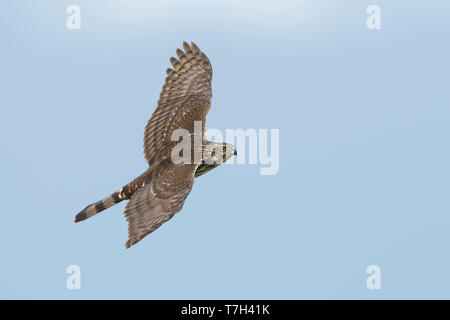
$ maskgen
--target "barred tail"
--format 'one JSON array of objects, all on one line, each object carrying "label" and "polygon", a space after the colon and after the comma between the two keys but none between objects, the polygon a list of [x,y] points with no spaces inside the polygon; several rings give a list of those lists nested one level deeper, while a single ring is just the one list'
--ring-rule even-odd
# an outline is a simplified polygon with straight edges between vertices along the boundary
[{"label": "barred tail", "polygon": [[76,223],[87,219],[108,208],[124,200],[119,191],[117,191],[100,201],[93,203],[89,205],[76,215],[74,222]]}]

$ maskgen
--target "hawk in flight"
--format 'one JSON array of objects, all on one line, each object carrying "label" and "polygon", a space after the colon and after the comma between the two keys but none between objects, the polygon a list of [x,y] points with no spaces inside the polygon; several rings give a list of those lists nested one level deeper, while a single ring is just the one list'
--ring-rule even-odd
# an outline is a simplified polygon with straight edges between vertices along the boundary
[{"label": "hawk in flight", "polygon": [[[179,59],[169,58],[173,68],[167,69],[167,76],[159,98],[157,107],[145,128],[144,137],[144,155],[150,167],[137,178],[102,200],[91,204],[76,215],[75,222],[83,221],[112,206],[124,200],[129,200],[125,209],[124,214],[128,222],[128,240],[125,245],[127,249],[155,230],[182,209],[185,200],[192,188],[195,178],[215,168],[233,156],[237,154],[234,146],[226,143],[212,143],[205,138],[206,117],[211,105],[212,89],[211,90],[212,69],[209,59],[194,43],[189,44],[183,42],[183,50],[177,48],[176,53]],[[190,138],[200,137],[200,143],[188,142],[189,148],[182,149],[183,159],[197,159],[197,161],[174,161],[174,155],[179,155],[178,149],[174,152],[175,148],[179,146],[179,141],[172,141],[172,135],[176,129],[183,129]],[[201,124],[199,131],[196,122]]]}]

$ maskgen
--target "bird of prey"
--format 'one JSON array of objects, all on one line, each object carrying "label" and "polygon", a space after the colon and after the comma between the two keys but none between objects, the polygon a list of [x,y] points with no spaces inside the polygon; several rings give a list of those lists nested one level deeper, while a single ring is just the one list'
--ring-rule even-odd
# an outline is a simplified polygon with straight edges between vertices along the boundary
[{"label": "bird of prey", "polygon": [[[195,178],[215,168],[237,154],[234,146],[227,143],[210,142],[205,138],[206,117],[211,105],[212,91],[211,87],[212,75],[212,69],[209,59],[194,43],[189,44],[183,42],[183,50],[177,48],[176,52],[178,59],[171,57],[170,61],[173,67],[166,70],[167,76],[158,100],[157,107],[145,128],[144,135],[144,155],[149,167],[143,174],[102,200],[91,204],[76,215],[75,222],[83,221],[112,206],[124,200],[129,200],[124,211],[125,218],[128,222],[128,240],[125,245],[127,249],[132,246],[166,222],[176,213],[182,209],[185,200],[192,188]],[[190,137],[200,137],[200,143],[189,143],[193,148],[187,148],[180,153],[190,153],[188,158],[194,159],[197,154],[197,161],[173,161],[174,148],[179,145],[179,141],[172,141],[172,133],[177,129],[184,129]],[[195,122],[200,123],[201,130],[195,130]]]}]

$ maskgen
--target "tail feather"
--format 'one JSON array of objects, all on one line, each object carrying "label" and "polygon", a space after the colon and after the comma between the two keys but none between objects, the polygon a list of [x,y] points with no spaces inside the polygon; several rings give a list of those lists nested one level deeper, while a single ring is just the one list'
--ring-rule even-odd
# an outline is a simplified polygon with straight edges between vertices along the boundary
[{"label": "tail feather", "polygon": [[96,202],[89,205],[76,215],[74,222],[76,223],[85,220],[110,207],[124,200],[120,193],[121,192],[115,192],[110,195],[102,200]]}]

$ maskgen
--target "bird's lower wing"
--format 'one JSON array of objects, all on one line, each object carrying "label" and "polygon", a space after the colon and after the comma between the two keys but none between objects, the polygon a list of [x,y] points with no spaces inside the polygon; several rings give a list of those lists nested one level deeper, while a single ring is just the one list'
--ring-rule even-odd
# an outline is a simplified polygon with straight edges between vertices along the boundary
[{"label": "bird's lower wing", "polygon": [[194,181],[193,177],[197,166],[192,164],[172,167],[163,174],[147,184],[140,189],[132,196],[125,209],[124,214],[128,222],[128,240],[125,245],[128,248],[136,243],[155,230],[171,218],[176,213],[182,209],[184,202],[191,190]]}]

